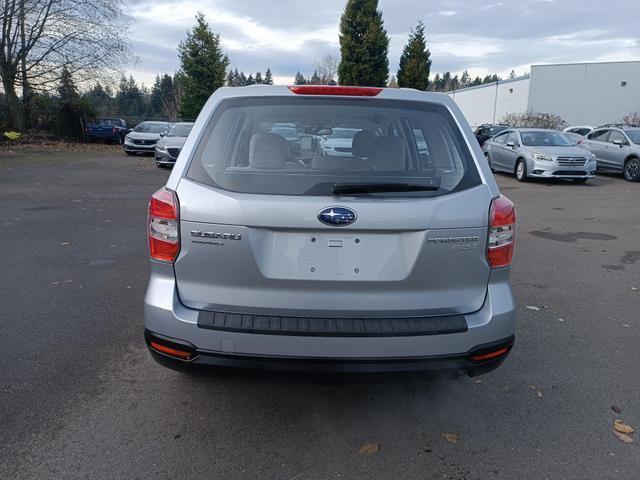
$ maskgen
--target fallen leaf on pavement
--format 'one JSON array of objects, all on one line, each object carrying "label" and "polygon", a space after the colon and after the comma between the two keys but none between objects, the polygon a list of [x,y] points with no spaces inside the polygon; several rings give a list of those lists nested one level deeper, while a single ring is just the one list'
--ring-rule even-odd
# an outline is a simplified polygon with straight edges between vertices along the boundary
[{"label": "fallen leaf on pavement", "polygon": [[526,308],[527,309],[535,311],[539,311],[540,309],[540,307],[533,305],[527,305]]},{"label": "fallen leaf on pavement", "polygon": [[621,409],[621,408],[615,405],[612,405],[611,408],[613,411],[619,414],[620,414],[622,410]]},{"label": "fallen leaf on pavement", "polygon": [[626,434],[620,433],[614,430],[613,432],[619,440],[625,443],[632,443],[634,442],[633,438]]},{"label": "fallen leaf on pavement", "polygon": [[378,452],[379,448],[379,445],[375,443],[366,443],[359,447],[358,451],[360,454],[367,455],[372,455]]},{"label": "fallen leaf on pavement", "polygon": [[614,426],[615,430],[621,433],[625,434],[629,434],[634,432],[634,430],[631,426],[624,423],[619,420],[615,419]]},{"label": "fallen leaf on pavement", "polygon": [[456,444],[458,440],[458,436],[454,433],[448,433],[444,432],[446,433],[441,433],[441,436],[448,442],[452,444]]},{"label": "fallen leaf on pavement", "polygon": [[636,287],[631,287],[631,289],[630,287],[631,291],[638,291],[638,288]]},{"label": "fallen leaf on pavement", "polygon": [[537,395],[538,398],[542,398],[543,397],[543,393],[541,391],[537,391],[536,395]]},{"label": "fallen leaf on pavement", "polygon": [[70,245],[70,242],[63,242],[59,245],[64,246],[66,246]]}]

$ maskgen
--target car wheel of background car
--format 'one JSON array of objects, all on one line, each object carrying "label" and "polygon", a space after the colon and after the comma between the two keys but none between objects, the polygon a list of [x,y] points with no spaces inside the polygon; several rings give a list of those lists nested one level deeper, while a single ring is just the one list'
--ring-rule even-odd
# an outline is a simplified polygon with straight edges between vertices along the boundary
[{"label": "car wheel of background car", "polygon": [[526,182],[527,180],[527,170],[526,163],[523,159],[519,159],[516,164],[515,174],[518,181],[522,182]]},{"label": "car wheel of background car", "polygon": [[574,183],[581,184],[583,184],[587,182],[589,180],[585,178],[575,178],[573,179],[572,179]]},{"label": "car wheel of background car", "polygon": [[626,180],[634,182],[640,182],[640,160],[634,158],[629,160],[625,163],[624,170],[624,176]]}]

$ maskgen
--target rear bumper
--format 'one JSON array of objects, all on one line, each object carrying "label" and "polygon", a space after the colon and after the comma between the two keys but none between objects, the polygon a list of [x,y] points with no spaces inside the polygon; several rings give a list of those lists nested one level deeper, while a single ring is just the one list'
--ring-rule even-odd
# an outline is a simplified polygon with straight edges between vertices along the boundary
[{"label": "rear bumper", "polygon": [[[265,370],[294,372],[371,373],[384,372],[463,371],[472,376],[488,373],[502,364],[513,346],[514,340],[513,336],[488,344],[478,346],[465,354],[455,355],[440,355],[417,357],[393,358],[330,358],[286,357],[228,354],[198,350],[186,343],[145,330],[145,339],[150,352],[156,362],[174,370],[186,370],[192,368],[238,368],[252,370]],[[193,351],[193,358],[187,361],[164,354],[153,347],[158,342],[173,346],[183,345]],[[474,361],[470,358],[481,352],[493,351],[505,348],[506,352],[497,358],[484,361]]]},{"label": "rear bumper", "polygon": [[[154,337],[171,345],[182,345],[193,354],[188,361],[175,359],[152,350],[155,359],[168,366],[182,368],[193,365],[290,370],[312,370],[342,372],[365,371],[458,370],[465,370],[474,375],[495,368],[504,360],[514,342],[516,307],[509,282],[509,270],[492,272],[484,305],[476,312],[464,315],[468,329],[456,333],[397,336],[374,335],[370,336],[280,335],[276,333],[249,332],[203,328],[197,325],[201,311],[185,307],[179,300],[172,267],[152,262],[151,275],[145,301],[145,331],[148,345]],[[480,351],[493,346],[507,348],[503,355],[480,362],[474,362],[469,358]]]}]

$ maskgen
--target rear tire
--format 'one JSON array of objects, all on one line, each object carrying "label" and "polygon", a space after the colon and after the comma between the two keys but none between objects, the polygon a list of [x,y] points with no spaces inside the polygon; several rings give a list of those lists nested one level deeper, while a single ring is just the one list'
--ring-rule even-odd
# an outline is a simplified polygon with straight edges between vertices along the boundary
[{"label": "rear tire", "polygon": [[516,164],[515,171],[516,179],[521,182],[525,182],[528,180],[527,173],[527,168],[526,163],[523,159],[519,159]]},{"label": "rear tire", "polygon": [[640,182],[640,160],[633,158],[626,162],[623,171],[624,177],[627,181],[636,182]]}]

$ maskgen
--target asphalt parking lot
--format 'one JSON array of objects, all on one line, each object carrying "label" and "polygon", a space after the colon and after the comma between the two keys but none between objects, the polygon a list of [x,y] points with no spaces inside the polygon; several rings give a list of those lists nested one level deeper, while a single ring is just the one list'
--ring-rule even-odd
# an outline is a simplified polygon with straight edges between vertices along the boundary
[{"label": "asphalt parking lot", "polygon": [[432,479],[634,479],[640,476],[640,431],[633,434],[636,443],[624,444],[612,432],[615,418],[640,429],[640,186],[614,176],[600,176],[586,185],[540,182],[520,184],[512,177],[497,175],[503,192],[518,205],[519,223],[513,282],[519,305],[519,324],[515,348],[504,366],[489,375],[452,381],[424,376],[324,377],[235,374],[189,376],[164,369],[152,362],[142,339],[142,305],[147,276],[145,221],[147,197],[164,183],[169,171],[156,169],[151,157],[125,157],[116,147],[90,151],[48,153],[0,152],[0,398],[0,479],[145,479],[149,478],[246,479]]}]

